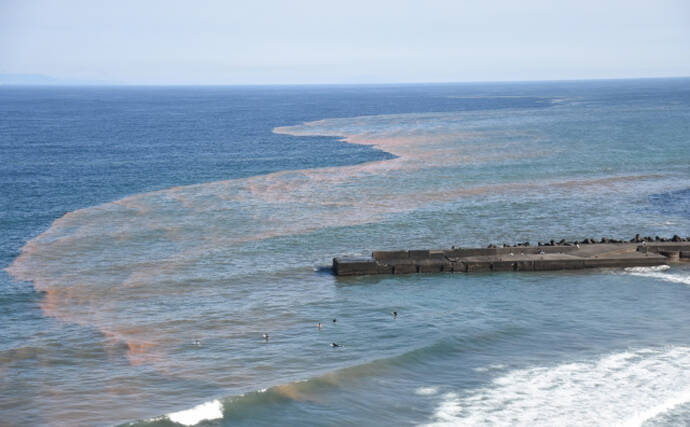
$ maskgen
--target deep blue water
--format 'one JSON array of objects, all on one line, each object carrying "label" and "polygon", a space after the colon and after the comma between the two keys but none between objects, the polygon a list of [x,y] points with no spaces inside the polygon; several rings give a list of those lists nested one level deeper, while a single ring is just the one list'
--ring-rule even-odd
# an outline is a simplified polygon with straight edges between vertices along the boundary
[{"label": "deep blue water", "polygon": [[[0,414],[12,424],[109,424],[153,417],[219,398],[226,424],[329,423],[333,415],[344,423],[387,424],[438,422],[463,423],[549,423],[531,413],[534,404],[555,419],[576,421],[585,409],[602,412],[599,423],[626,420],[638,407],[655,409],[666,402],[681,402],[644,419],[664,424],[686,419],[689,349],[686,307],[690,292],[687,268],[655,271],[544,275],[417,276],[340,281],[318,270],[334,255],[386,248],[569,238],[690,233],[690,79],[390,86],[119,88],[0,87],[0,266],[12,266],[25,243],[48,230],[36,247],[38,255],[21,266],[34,285],[0,271],[0,370],[6,379],[0,386]],[[397,154],[340,140],[352,136],[365,140],[402,140],[404,149]],[[394,170],[367,169],[371,163],[413,159]],[[319,320],[326,325],[319,340],[303,334]],[[569,401],[590,392],[612,410],[599,409],[595,400]],[[278,171],[324,169],[316,174],[267,175]],[[275,335],[268,346],[255,339],[267,328]],[[347,343],[338,351],[321,353],[331,340]],[[86,209],[51,227],[52,222],[77,209]],[[532,388],[533,401],[520,396],[520,388]],[[388,313],[397,307],[402,315],[392,324]],[[620,371],[629,377],[606,382]],[[326,322],[338,316],[338,330]],[[654,387],[666,390],[653,400]],[[547,399],[552,388],[558,401]]]}]

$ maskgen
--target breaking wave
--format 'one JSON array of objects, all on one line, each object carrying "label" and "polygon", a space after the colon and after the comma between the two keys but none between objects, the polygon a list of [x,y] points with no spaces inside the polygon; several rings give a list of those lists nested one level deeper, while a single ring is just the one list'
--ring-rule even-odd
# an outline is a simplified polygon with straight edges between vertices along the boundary
[{"label": "breaking wave", "polygon": [[657,279],[669,282],[690,285],[690,273],[673,272],[673,273],[669,272],[671,266],[665,265],[660,266],[650,267],[636,267],[626,268],[625,272],[630,275],[641,277],[645,277]]},{"label": "breaking wave", "polygon": [[478,390],[452,391],[443,394],[433,416],[432,425],[602,425],[638,426],[680,405],[690,402],[690,347],[674,347],[663,349],[641,349],[612,354],[596,360],[592,360],[514,370],[497,377],[487,386]]},{"label": "breaking wave", "polygon": [[167,414],[165,417],[174,422],[188,426],[195,425],[203,421],[208,421],[218,419],[223,417],[223,404],[218,400],[214,400],[196,406],[190,409]]}]

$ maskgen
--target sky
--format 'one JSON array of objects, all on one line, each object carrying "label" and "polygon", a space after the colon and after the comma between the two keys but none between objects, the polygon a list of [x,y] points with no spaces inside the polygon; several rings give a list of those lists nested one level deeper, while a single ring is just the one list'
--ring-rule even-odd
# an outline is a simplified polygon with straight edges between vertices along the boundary
[{"label": "sky", "polygon": [[41,74],[63,82],[103,82],[156,85],[197,84],[319,84],[552,80],[690,76],[690,0],[604,0],[552,1],[372,0],[291,0],[287,1],[237,0],[135,0],[99,1],[75,0],[0,0],[0,74]]}]

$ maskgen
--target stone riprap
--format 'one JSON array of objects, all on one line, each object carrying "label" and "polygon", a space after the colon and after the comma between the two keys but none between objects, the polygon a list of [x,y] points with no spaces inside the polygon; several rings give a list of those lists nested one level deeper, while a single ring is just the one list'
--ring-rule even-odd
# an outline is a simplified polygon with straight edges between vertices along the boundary
[{"label": "stone riprap", "polygon": [[490,245],[486,248],[459,248],[427,250],[376,251],[369,257],[337,257],[333,259],[333,272],[338,276],[456,272],[523,271],[569,270],[591,268],[617,268],[643,266],[654,266],[680,262],[690,262],[690,238],[681,238],[675,235],[672,239],[650,238],[643,238],[638,235],[629,241],[623,241],[604,238],[598,241],[591,239],[576,242],[554,241],[533,246],[527,242],[511,246],[505,245],[501,247]]}]

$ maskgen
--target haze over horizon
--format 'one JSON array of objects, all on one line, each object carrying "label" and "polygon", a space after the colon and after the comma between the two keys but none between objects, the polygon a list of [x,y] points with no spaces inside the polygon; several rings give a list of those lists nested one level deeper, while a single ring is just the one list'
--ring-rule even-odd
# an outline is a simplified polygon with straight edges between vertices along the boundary
[{"label": "haze over horizon", "polygon": [[0,2],[0,77],[38,79],[38,83],[59,84],[89,83],[163,85],[414,83],[494,81],[569,80],[690,76],[690,3],[670,0],[652,4],[644,1],[585,1],[554,5],[545,1],[479,3],[439,0],[425,3],[384,1],[374,3],[357,0],[346,4],[326,4],[310,0],[240,4],[213,1],[194,3],[179,1],[154,1],[142,3],[130,0],[101,3],[73,0],[60,2],[43,0],[26,2],[8,0]]}]

